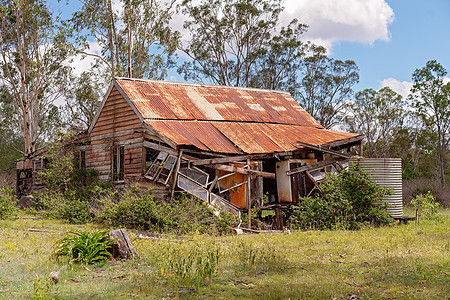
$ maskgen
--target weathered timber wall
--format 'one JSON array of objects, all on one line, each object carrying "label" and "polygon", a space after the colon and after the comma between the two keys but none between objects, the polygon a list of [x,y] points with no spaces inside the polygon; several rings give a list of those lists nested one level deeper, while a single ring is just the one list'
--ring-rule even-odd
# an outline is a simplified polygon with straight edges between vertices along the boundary
[{"label": "weathered timber wall", "polygon": [[[88,146],[84,147],[86,152],[86,168],[96,169],[100,180],[110,180],[112,172],[112,146],[124,146],[124,184],[131,184],[136,183],[144,189],[149,188],[153,188],[153,194],[160,199],[167,197],[168,189],[164,186],[152,183],[143,178],[143,170],[145,159],[143,150],[144,134],[144,129],[140,120],[134,111],[115,86],[109,96],[89,137],[91,144]],[[156,140],[160,140],[156,137],[145,134],[145,138],[150,138]]]},{"label": "weathered timber wall", "polygon": [[90,135],[91,144],[86,150],[86,168],[92,168],[97,171],[101,180],[107,180],[111,178],[112,146],[123,145],[125,150],[125,174],[141,175],[142,157],[142,146],[143,138],[142,133],[135,133],[133,129],[139,129],[142,127],[141,122],[136,114],[117,89],[114,86]]}]

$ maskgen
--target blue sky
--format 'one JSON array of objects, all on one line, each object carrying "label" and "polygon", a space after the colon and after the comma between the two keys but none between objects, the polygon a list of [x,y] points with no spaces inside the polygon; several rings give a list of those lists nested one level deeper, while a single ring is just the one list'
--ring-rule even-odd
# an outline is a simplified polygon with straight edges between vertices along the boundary
[{"label": "blue sky", "polygon": [[[311,26],[304,38],[323,45],[328,49],[330,57],[343,60],[354,60],[360,69],[360,83],[353,89],[357,91],[367,88],[378,89],[387,85],[403,95],[407,94],[411,85],[411,76],[415,69],[423,67],[428,60],[435,59],[450,71],[450,0],[312,0],[285,0],[286,9],[281,18],[281,24],[285,26],[293,17]],[[68,6],[54,0],[50,0],[49,4],[54,11],[60,11],[63,17],[68,17],[74,9],[80,6],[79,1],[70,1]],[[183,33],[182,22],[183,16],[174,16],[173,27]],[[88,67],[89,61],[76,61],[76,65],[79,70]],[[183,81],[183,79],[172,69],[169,80]],[[93,44],[93,51],[99,51],[100,49]]]},{"label": "blue sky", "polygon": [[388,0],[387,2],[394,12],[394,20],[388,27],[390,34],[390,40],[386,41],[377,40],[371,45],[354,42],[341,41],[334,44],[331,51],[331,56],[340,59],[353,59],[360,68],[360,83],[356,89],[372,88],[377,89],[381,87],[383,80],[392,78],[401,82],[410,82],[415,69],[423,67],[428,60],[435,59],[443,65],[446,69],[450,70],[450,26],[450,1],[444,0],[410,1],[398,0]]}]

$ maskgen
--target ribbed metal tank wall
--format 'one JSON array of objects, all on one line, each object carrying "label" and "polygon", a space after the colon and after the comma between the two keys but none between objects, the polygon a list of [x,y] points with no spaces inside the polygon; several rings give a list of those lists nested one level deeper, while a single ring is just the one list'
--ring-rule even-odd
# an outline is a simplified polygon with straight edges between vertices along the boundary
[{"label": "ribbed metal tank wall", "polygon": [[383,198],[389,205],[388,209],[387,209],[391,216],[395,218],[403,216],[402,187],[402,183],[401,158],[352,158],[350,161],[359,163],[362,168],[367,171],[371,178],[380,185],[385,187],[391,190],[391,195],[387,195]]}]

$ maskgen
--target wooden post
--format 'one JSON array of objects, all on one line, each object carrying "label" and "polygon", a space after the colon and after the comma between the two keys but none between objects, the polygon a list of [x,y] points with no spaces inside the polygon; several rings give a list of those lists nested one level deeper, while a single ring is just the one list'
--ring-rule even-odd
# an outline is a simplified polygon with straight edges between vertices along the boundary
[{"label": "wooden post", "polygon": [[276,207],[275,210],[275,217],[276,225],[278,230],[282,230],[284,229],[283,218],[282,211],[280,207]]},{"label": "wooden post", "polygon": [[362,158],[363,156],[363,146],[362,141],[359,145],[359,154]]},{"label": "wooden post", "polygon": [[183,150],[180,150],[176,166],[173,183],[172,184],[172,188],[171,192],[170,203],[174,202],[173,201],[174,194],[177,183],[178,177],[178,173],[180,169],[181,159],[183,152]]},{"label": "wooden post", "polygon": [[[251,175],[249,174],[247,174],[247,182],[246,187],[247,185],[246,199],[248,211],[248,229],[251,229]],[[250,161],[251,160],[247,159],[247,163],[249,170],[250,168]]]}]

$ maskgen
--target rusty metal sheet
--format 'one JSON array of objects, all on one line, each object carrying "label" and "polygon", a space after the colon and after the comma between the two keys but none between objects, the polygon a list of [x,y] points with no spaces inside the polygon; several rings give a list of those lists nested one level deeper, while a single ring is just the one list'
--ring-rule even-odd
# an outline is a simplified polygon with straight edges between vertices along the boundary
[{"label": "rusty metal sheet", "polygon": [[192,145],[202,150],[225,153],[231,153],[238,154],[239,152],[227,138],[212,125],[208,122],[190,121],[166,120],[146,120],[145,122],[161,134],[178,145]]},{"label": "rusty metal sheet", "polygon": [[[271,129],[266,124],[260,123],[240,123],[241,127],[246,131],[246,133],[253,137],[257,142],[260,145],[264,148],[266,152],[278,152],[295,150],[297,148],[296,144],[292,144],[290,143],[280,135]],[[234,141],[232,142],[236,143],[239,141]]]},{"label": "rusty metal sheet", "polygon": [[197,121],[159,120],[146,120],[145,122],[161,134],[178,145],[191,145],[203,150],[217,152],[238,154],[240,149],[243,153],[249,154],[277,152],[294,150],[298,148],[297,141],[301,141],[315,145],[320,145],[334,141],[347,139],[358,135],[356,134],[350,134],[310,127],[281,124],[247,123],[243,122],[219,122]]},{"label": "rusty metal sheet", "polygon": [[152,86],[145,83],[146,82],[141,82],[125,80],[118,80],[119,84],[128,97],[134,104],[144,118],[157,118],[172,119],[176,118],[176,116],[167,104],[165,99],[159,94],[156,91]]},{"label": "rusty metal sheet", "polygon": [[335,141],[348,139],[353,137],[358,136],[358,134],[338,132],[334,131],[316,128],[305,126],[287,125],[281,124],[267,124],[271,129],[278,133],[292,144],[296,145],[298,140],[310,144],[316,145],[320,145]]},{"label": "rusty metal sheet", "polygon": [[166,119],[224,121],[255,122],[260,122],[284,124],[292,124],[322,128],[289,94],[284,92],[232,87],[157,81],[133,79],[117,79],[116,81],[123,91],[134,104],[144,119]]},{"label": "rusty metal sheet", "polygon": [[[272,130],[280,135],[290,143],[290,144],[297,145],[297,141],[302,141],[306,143],[317,145],[322,144],[321,140],[313,136],[307,134],[298,129],[305,126],[297,126],[281,124],[267,124]],[[322,130],[321,128],[317,130]]]},{"label": "rusty metal sheet", "polygon": [[159,133],[164,136],[178,145],[192,145],[202,150],[210,150],[202,143],[178,121],[156,120],[145,120],[145,123],[152,127]]},{"label": "rusty metal sheet", "polygon": [[258,153],[263,153],[270,152],[263,148],[257,141],[253,135],[246,132],[239,122],[214,122],[213,125],[221,132],[231,141],[244,152],[249,154]]},{"label": "rusty metal sheet", "polygon": [[200,141],[209,148],[212,152],[233,153],[238,154],[239,152],[228,139],[209,122],[189,121],[171,121],[174,122],[179,122]]},{"label": "rusty metal sheet", "polygon": [[248,91],[249,94],[253,96],[254,95],[259,105],[269,114],[270,118],[263,121],[271,123],[291,124],[316,127],[323,128],[320,124],[305,111],[288,93],[269,93],[264,97],[258,97],[254,91]]},{"label": "rusty metal sheet", "polygon": [[323,144],[341,140],[347,139],[358,136],[359,134],[334,131],[330,130],[320,129],[309,127],[304,126],[302,127],[295,126],[293,127],[298,127],[299,129],[300,130],[307,134],[311,136],[313,136],[321,140]]}]

